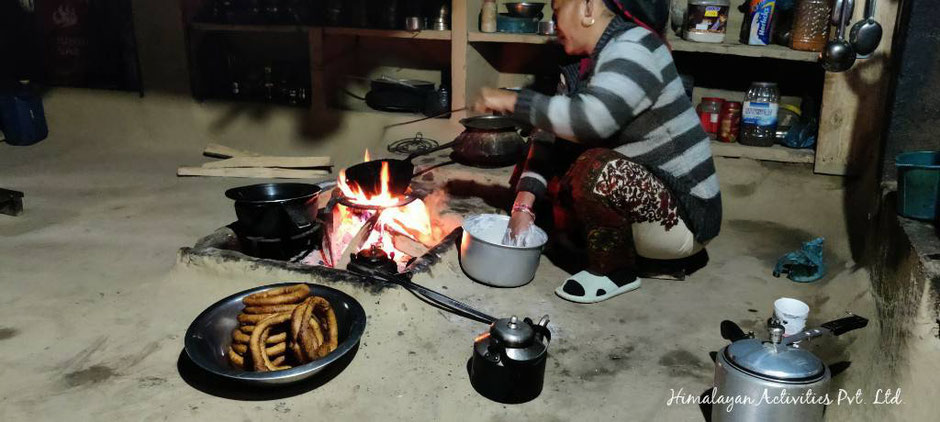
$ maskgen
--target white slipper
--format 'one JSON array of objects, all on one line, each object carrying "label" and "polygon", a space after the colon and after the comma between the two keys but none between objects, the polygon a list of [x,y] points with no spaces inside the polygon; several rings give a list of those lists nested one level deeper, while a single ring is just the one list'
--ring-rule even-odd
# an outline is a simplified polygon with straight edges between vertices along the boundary
[{"label": "white slipper", "polygon": [[555,291],[556,295],[567,300],[578,303],[595,303],[600,302],[630,291],[638,289],[641,285],[641,279],[637,278],[633,281],[625,284],[622,286],[617,286],[609,277],[595,275],[587,271],[581,271],[567,279],[563,285],[558,287]]}]

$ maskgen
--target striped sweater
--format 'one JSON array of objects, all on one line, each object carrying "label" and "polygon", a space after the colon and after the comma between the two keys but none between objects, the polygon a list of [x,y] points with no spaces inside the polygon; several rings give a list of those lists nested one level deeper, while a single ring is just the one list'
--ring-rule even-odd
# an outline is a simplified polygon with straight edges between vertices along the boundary
[{"label": "striped sweater", "polygon": [[536,141],[517,188],[540,195],[545,193],[547,178],[553,173],[564,172],[568,167],[559,168],[559,162],[570,164],[576,157],[567,139],[581,147],[601,147],[613,149],[642,165],[664,182],[678,200],[680,214],[695,236],[696,241],[703,243],[718,235],[721,221],[721,200],[718,181],[710,149],[710,140],[704,131],[680,80],[670,52],[657,35],[619,17],[613,20],[598,43],[593,54],[593,70],[576,82],[568,71],[568,95],[547,96],[530,90],[520,92],[513,115],[538,128],[555,134],[560,139],[550,146]]}]

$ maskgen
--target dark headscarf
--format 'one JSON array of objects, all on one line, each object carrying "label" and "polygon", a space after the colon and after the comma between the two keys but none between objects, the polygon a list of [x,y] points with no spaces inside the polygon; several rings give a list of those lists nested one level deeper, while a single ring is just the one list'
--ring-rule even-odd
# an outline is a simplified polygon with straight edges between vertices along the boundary
[{"label": "dark headscarf", "polygon": [[[665,33],[668,21],[669,11],[669,5],[668,0],[603,0],[606,6],[616,15],[628,22],[632,22],[658,35],[664,44],[671,50],[671,47],[666,39]],[[563,73],[571,73],[576,69],[580,80],[584,80],[590,73],[594,65],[594,56],[582,58],[579,63],[563,69]]]},{"label": "dark headscarf", "polygon": [[604,0],[605,5],[617,15],[624,17],[627,21],[631,21],[642,27],[646,28],[664,38],[669,16],[669,4],[668,0]]}]

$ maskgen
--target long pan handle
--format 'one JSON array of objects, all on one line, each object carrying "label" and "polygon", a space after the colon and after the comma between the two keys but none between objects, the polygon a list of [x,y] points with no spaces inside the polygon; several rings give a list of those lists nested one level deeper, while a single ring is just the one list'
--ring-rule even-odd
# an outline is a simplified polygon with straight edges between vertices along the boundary
[{"label": "long pan handle", "polygon": [[391,283],[400,285],[408,290],[425,298],[438,305],[474,320],[492,325],[497,319],[470,306],[447,296],[413,282],[399,275],[387,275],[389,276],[370,275],[371,277],[378,278]]},{"label": "long pan handle", "polygon": [[457,140],[449,142],[429,149],[428,150],[418,151],[411,154],[404,161],[411,162],[415,158],[450,148],[457,144]]}]

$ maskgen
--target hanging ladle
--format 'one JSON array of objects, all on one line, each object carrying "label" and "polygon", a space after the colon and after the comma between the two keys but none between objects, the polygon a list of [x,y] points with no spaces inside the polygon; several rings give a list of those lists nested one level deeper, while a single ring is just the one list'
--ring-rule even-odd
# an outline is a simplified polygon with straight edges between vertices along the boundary
[{"label": "hanging ladle", "polygon": [[856,53],[852,46],[844,37],[844,32],[847,21],[851,13],[848,9],[848,1],[841,1],[841,10],[837,11],[840,16],[836,38],[827,43],[821,55],[822,66],[826,70],[832,72],[843,72],[851,68],[856,59]]},{"label": "hanging ladle", "polygon": [[876,0],[868,0],[866,3],[865,18],[854,25],[851,29],[849,38],[852,46],[856,53],[861,58],[865,58],[872,54],[877,48],[882,38],[883,28],[874,18],[876,5]]}]

